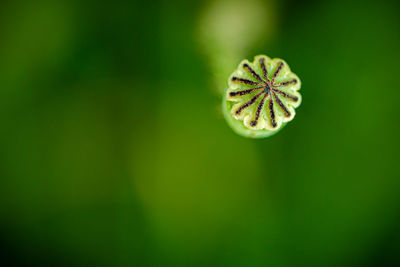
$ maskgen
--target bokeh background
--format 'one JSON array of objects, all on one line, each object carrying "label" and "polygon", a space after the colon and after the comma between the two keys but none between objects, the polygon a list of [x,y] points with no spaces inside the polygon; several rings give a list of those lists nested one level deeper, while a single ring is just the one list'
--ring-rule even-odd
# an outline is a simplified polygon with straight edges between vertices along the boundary
[{"label": "bokeh background", "polygon": [[[124,1],[3,1],[0,5],[0,252],[2,261],[8,265],[51,266],[400,266],[400,254],[399,74],[400,21],[398,1],[298,1],[294,0]],[[303,101],[294,120],[277,135],[263,140],[245,139],[234,134],[223,119],[220,109],[221,98],[228,76],[243,58],[252,59],[257,53],[285,59],[302,80]]]}]

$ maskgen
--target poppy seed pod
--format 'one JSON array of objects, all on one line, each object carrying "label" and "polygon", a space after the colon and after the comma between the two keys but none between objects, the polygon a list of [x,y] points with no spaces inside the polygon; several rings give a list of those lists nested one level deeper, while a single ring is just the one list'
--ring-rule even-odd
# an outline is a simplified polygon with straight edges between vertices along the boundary
[{"label": "poppy seed pod", "polygon": [[272,59],[264,55],[260,55],[255,57],[252,63],[247,60],[242,61],[237,68],[229,78],[228,83],[229,86],[225,93],[223,101],[223,109],[224,115],[228,123],[235,132],[242,136],[254,138],[264,138],[275,134],[294,118],[295,114],[295,109],[301,104],[301,96],[298,92],[301,85],[301,81],[290,69],[286,62],[280,59]]}]

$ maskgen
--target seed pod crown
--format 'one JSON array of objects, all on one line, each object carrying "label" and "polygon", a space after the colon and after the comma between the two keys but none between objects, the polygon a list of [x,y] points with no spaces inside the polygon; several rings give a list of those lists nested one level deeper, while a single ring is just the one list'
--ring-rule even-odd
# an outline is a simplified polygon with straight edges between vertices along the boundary
[{"label": "seed pod crown", "polygon": [[260,55],[255,57],[252,63],[247,60],[242,61],[237,68],[229,78],[228,82],[229,86],[225,93],[223,106],[225,117],[234,131],[243,136],[257,138],[267,137],[277,132],[288,122],[294,118],[295,114],[295,109],[301,104],[301,96],[298,92],[301,85],[301,81],[290,69],[287,63],[281,59],[276,58],[272,59],[264,55]]}]

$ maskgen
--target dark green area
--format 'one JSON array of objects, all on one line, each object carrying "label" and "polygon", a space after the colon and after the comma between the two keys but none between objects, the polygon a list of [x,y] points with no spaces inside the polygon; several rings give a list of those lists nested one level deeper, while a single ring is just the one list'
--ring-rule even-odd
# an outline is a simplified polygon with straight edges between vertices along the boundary
[{"label": "dark green area", "polygon": [[400,266],[400,189],[399,138],[400,122],[398,112],[400,95],[399,74],[400,21],[398,1],[273,1],[277,20],[274,36],[254,45],[247,53],[248,60],[259,54],[283,58],[301,79],[303,101],[294,120],[272,138],[252,140],[235,135],[224,120],[220,108],[221,99],[212,88],[214,76],[198,36],[199,19],[212,1],[114,1],[106,3],[89,1],[0,1],[0,241],[2,260],[12,265],[51,266]]}]

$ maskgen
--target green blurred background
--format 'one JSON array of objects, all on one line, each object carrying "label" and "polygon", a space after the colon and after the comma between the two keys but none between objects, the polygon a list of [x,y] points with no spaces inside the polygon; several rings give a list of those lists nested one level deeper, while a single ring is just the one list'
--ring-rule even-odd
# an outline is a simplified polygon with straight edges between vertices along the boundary
[{"label": "green blurred background", "polygon": [[[48,266],[400,266],[400,222],[399,105],[399,56],[400,34],[399,7],[398,1],[264,1],[260,0],[154,1],[3,1],[0,5],[0,241],[2,260],[12,265]],[[285,59],[302,81],[303,101],[294,120],[278,134],[265,140],[250,140],[235,135],[225,122],[220,111],[221,94],[229,75],[243,58],[252,59],[257,53]]]}]

